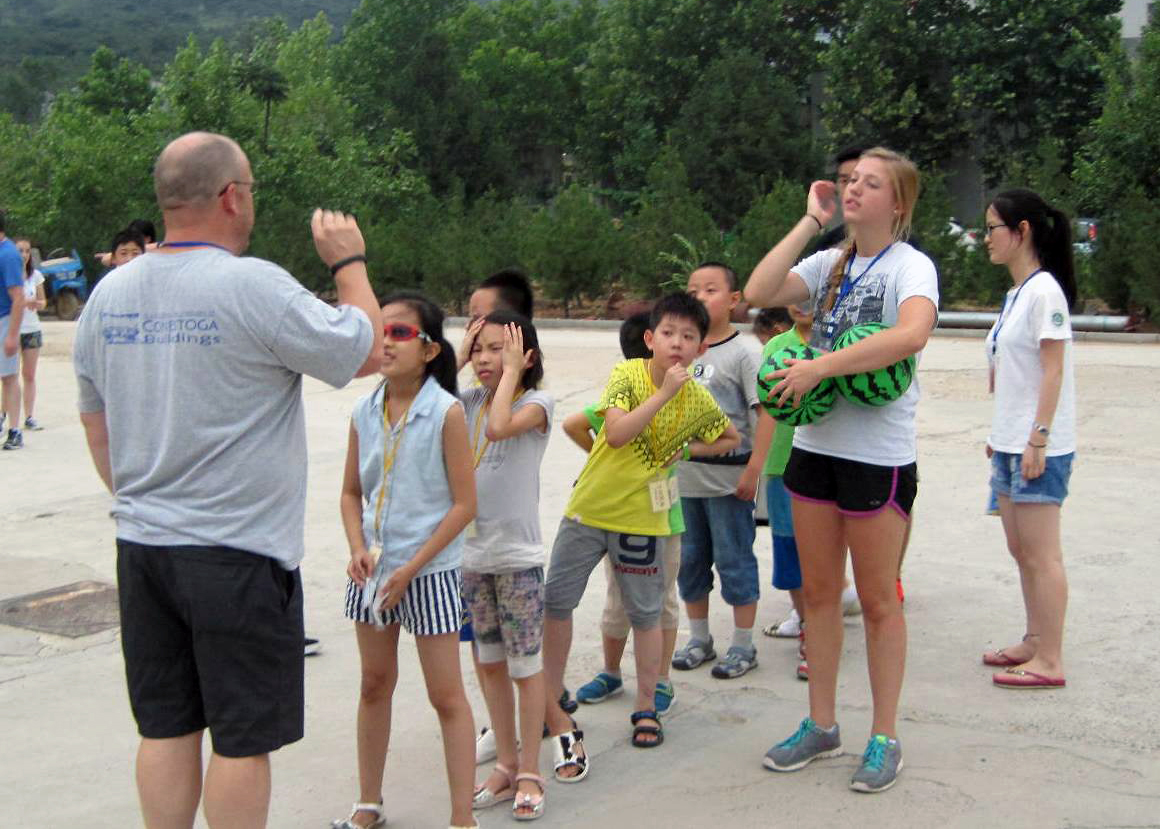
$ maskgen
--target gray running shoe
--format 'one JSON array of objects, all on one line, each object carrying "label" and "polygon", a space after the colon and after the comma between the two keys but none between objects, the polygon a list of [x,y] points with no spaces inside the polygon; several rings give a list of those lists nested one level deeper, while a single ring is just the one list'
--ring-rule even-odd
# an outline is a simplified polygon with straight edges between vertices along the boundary
[{"label": "gray running shoe", "polygon": [[876,734],[871,737],[862,758],[862,764],[851,779],[850,788],[856,792],[871,793],[882,792],[893,786],[897,779],[897,774],[904,768],[900,743],[895,739],[891,739],[882,734]]},{"label": "gray running shoe", "polygon": [[774,746],[767,752],[763,761],[764,767],[773,771],[786,772],[795,771],[802,768],[814,760],[838,756],[842,753],[838,725],[827,731],[819,728],[813,720],[807,717],[792,736]]},{"label": "gray running shoe", "polygon": [[739,647],[730,647],[725,657],[711,669],[712,676],[722,679],[730,679],[739,677],[756,667],[758,663],[757,659],[756,648],[752,647],[747,650]]}]

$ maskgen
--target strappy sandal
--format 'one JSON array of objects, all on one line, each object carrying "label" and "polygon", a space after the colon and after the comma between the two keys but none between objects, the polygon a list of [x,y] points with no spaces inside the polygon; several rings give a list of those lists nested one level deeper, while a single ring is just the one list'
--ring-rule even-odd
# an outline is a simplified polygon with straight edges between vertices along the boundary
[{"label": "strappy sandal", "polygon": [[[660,746],[664,741],[663,727],[660,723],[660,719],[656,711],[645,711],[633,712],[630,718],[631,722],[634,727],[631,742],[634,747],[643,748],[654,748]],[[658,725],[640,725],[640,720],[654,720]],[[655,737],[651,740],[645,739],[647,737]]]},{"label": "strappy sandal", "polygon": [[[331,829],[381,829],[386,826],[387,821],[385,816],[382,802],[374,803],[361,803],[355,802],[352,807],[352,812],[348,818],[331,821]],[[374,813],[375,817],[373,822],[365,825],[354,822],[355,815],[360,811]]]},{"label": "strappy sandal", "polygon": [[[553,737],[554,765],[554,777],[559,783],[570,784],[581,782],[587,776],[590,768],[590,759],[584,750],[583,739],[583,732],[575,728],[571,731],[562,733]],[[574,776],[561,776],[560,771],[567,767],[577,767],[580,771]],[[577,747],[585,753],[581,754],[576,753]]]},{"label": "strappy sandal", "polygon": [[512,770],[498,763],[494,767],[495,772],[499,772],[507,781],[507,786],[497,792],[490,791],[486,781],[475,788],[473,796],[473,809],[476,810],[488,808],[502,802],[514,799],[516,794],[516,788]]},{"label": "strappy sandal", "polygon": [[[520,821],[529,821],[538,819],[543,815],[546,795],[546,783],[543,777],[536,774],[522,773],[515,777],[516,786],[522,781],[532,781],[540,788],[540,795],[538,800],[534,800],[534,795],[526,793],[518,793],[512,808],[514,819]],[[521,812],[520,809],[529,810]]]}]

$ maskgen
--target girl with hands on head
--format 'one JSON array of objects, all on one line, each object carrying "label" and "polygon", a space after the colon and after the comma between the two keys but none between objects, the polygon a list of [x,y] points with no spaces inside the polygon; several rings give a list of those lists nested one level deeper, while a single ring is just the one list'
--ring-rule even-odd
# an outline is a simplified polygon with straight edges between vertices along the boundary
[{"label": "girl with hands on head", "polygon": [[439,717],[449,781],[452,826],[471,826],[474,727],[459,668],[458,637],[462,617],[461,580],[465,529],[476,514],[476,494],[466,420],[458,397],[454,353],[443,336],[443,312],[421,295],[404,291],[388,298],[382,309],[384,334],[381,367],[383,383],[356,404],[352,418],[341,499],[341,514],[351,554],[345,612],[355,623],[362,672],[358,706],[357,739],[360,794],[349,817],[332,822],[334,829],[361,829],[386,825],[381,791],[391,724],[392,697],[398,678],[398,651],[401,628],[414,636],[429,698]]},{"label": "girl with hands on head", "polygon": [[[763,764],[772,771],[796,771],[813,760],[841,753],[836,711],[837,672],[842,643],[842,596],[847,548],[851,556],[865,628],[873,707],[871,735],[860,766],[849,784],[855,791],[876,792],[892,787],[903,764],[896,726],[908,635],[896,586],[898,567],[917,487],[915,415],[919,393],[917,381],[898,400],[879,408],[860,408],[839,397],[832,411],[818,422],[796,428],[783,481],[792,498],[792,513],[801,566],[809,672],[809,715],[794,734],[769,750]],[[842,206],[848,237],[840,248],[820,251],[794,264],[808,243],[834,216],[836,186],[823,180],[811,185],[805,216],[757,265],[744,291],[748,301],[761,306],[806,304],[815,310],[809,345],[823,353],[815,359],[787,363],[787,368],[769,374],[780,401],[798,401],[824,378],[880,369],[922,350],[937,319],[938,288],[934,263],[906,242],[919,188],[918,170],[903,156],[881,147],[863,152],[843,193]],[[836,352],[833,342],[849,328],[870,321],[891,326]]]},{"label": "girl with hands on head", "polygon": [[[476,662],[496,741],[496,766],[475,789],[474,806],[479,809],[514,800],[513,815],[518,820],[533,820],[543,815],[545,784],[538,768],[546,701],[542,656],[544,621],[544,552],[539,519],[539,469],[548,440],[554,399],[538,388],[544,372],[536,330],[527,317],[501,309],[480,319],[470,356],[479,385],[460,393],[468,421],[478,498],[478,514],[467,534],[464,564],[464,593],[472,618]],[[519,693],[518,713],[513,690],[513,682]]]},{"label": "girl with hands on head", "polygon": [[1070,314],[1076,295],[1069,219],[1031,190],[1017,189],[999,193],[986,211],[985,240],[992,263],[1008,268],[1013,285],[985,342],[995,400],[993,422],[985,452],[991,461],[991,489],[996,496],[1009,550],[1019,567],[1026,615],[1026,629],[1020,643],[984,654],[984,664],[1007,669],[993,675],[993,684],[1006,688],[1060,687],[1065,684],[1062,657],[1062,638],[1068,591],[1060,540],[1060,510],[1067,491],[1076,445],[1076,426]]}]

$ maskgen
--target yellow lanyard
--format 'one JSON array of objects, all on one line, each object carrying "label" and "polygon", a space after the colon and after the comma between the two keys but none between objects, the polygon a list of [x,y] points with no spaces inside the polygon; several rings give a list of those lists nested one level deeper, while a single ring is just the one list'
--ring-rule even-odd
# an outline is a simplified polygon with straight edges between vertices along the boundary
[{"label": "yellow lanyard", "polygon": [[387,397],[387,390],[384,386],[382,405],[383,409],[383,462],[379,495],[377,501],[375,516],[375,541],[381,543],[380,533],[382,512],[388,487],[388,476],[392,469],[407,423],[407,417],[413,398],[401,415],[397,436],[391,442],[388,450],[388,443],[393,431],[389,421],[389,407]]},{"label": "yellow lanyard", "polygon": [[[489,412],[494,393],[489,391],[486,399],[477,412],[473,426],[472,449],[474,460],[474,469],[477,469],[490,443],[483,429],[485,415]],[[525,390],[521,390],[513,397],[512,406],[521,398]],[[480,443],[481,434],[483,438],[482,445]]]}]

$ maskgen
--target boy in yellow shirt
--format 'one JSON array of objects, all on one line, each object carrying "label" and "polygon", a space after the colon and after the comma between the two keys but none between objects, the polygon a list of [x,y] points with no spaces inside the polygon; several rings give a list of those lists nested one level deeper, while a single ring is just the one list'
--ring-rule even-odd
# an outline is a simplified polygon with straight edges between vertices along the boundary
[{"label": "boy in yellow shirt", "polygon": [[[573,491],[554,543],[546,584],[544,661],[549,699],[554,701],[561,692],[572,632],[571,614],[579,603],[590,574],[606,554],[612,557],[613,569],[634,634],[637,683],[636,711],[632,716],[634,746],[645,748],[660,746],[664,735],[653,704],[662,648],[660,620],[666,586],[660,540],[672,534],[668,513],[680,494],[667,470],[677,459],[725,454],[737,447],[741,438],[706,389],[691,380],[687,368],[703,351],[710,320],[703,304],[685,293],[664,296],[654,305],[645,339],[654,357],[624,361],[614,368],[597,409],[606,419]],[[548,704],[546,720],[556,753],[556,779],[575,783],[588,775],[589,759],[583,751],[582,734],[558,705]]]}]

